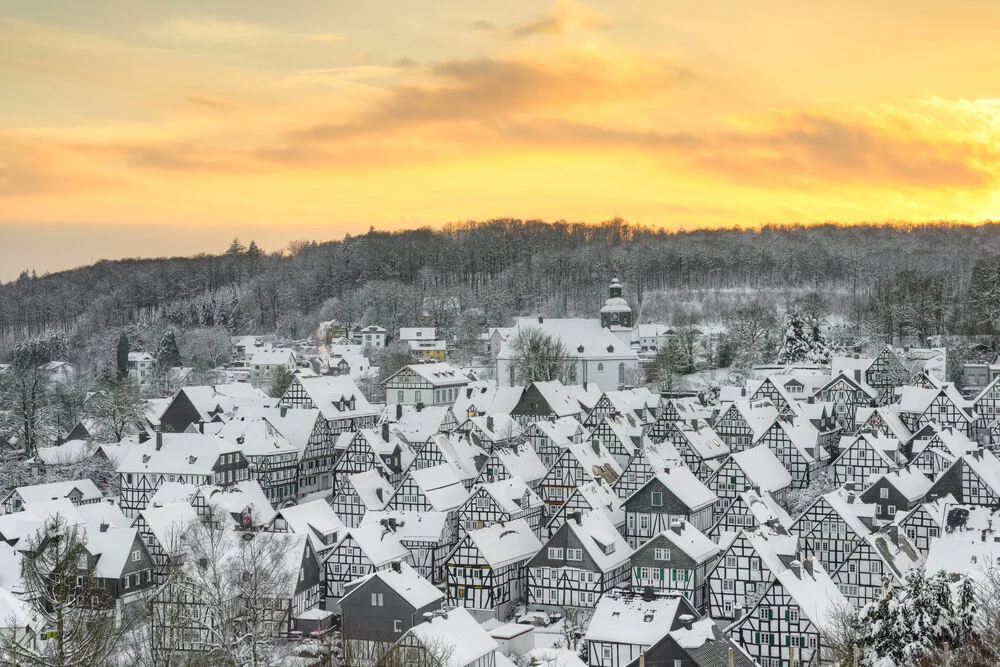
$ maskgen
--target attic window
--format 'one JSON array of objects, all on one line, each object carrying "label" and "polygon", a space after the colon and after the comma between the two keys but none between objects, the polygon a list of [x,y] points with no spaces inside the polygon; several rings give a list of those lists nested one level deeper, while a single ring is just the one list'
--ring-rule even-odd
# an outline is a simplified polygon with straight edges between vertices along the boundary
[{"label": "attic window", "polygon": [[609,345],[607,348],[607,350],[609,353],[613,353],[614,351],[614,347],[613,345]]},{"label": "attic window", "polygon": [[644,615],[643,621],[647,623],[651,622],[653,620],[654,614],[652,613],[648,613]]}]

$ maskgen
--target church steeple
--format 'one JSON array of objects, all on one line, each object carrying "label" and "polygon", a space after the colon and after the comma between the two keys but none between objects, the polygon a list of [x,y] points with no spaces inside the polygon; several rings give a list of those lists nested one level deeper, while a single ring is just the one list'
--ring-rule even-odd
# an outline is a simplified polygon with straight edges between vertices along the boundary
[{"label": "church steeple", "polygon": [[628,303],[623,297],[623,287],[617,277],[613,278],[609,287],[609,297],[605,302],[604,306],[601,310],[601,327],[623,327],[628,328],[632,326],[632,311]]}]

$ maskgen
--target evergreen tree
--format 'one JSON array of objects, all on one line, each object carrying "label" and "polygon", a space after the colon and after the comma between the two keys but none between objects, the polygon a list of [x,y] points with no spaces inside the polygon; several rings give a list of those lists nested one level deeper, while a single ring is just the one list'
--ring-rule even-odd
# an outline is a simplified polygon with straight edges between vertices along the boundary
[{"label": "evergreen tree", "polygon": [[128,375],[128,358],[130,350],[130,345],[128,337],[126,333],[122,330],[116,345],[116,360],[117,376],[120,380]]},{"label": "evergreen tree", "polygon": [[246,251],[246,249],[240,241],[238,237],[235,236],[226,252],[226,255],[235,256],[239,255],[243,255]]},{"label": "evergreen tree", "polygon": [[284,395],[294,378],[294,374],[285,368],[280,368],[275,374],[272,380],[269,390],[269,395],[274,398],[280,398]]},{"label": "evergreen tree", "polygon": [[175,334],[172,330],[167,330],[161,339],[156,356],[156,362],[159,368],[166,369],[176,367],[181,365],[181,361],[179,349],[177,345]]},{"label": "evergreen tree", "polygon": [[806,323],[798,311],[791,311],[788,316],[785,324],[783,340],[778,356],[778,364],[788,364],[806,361],[809,357],[812,347],[811,337],[806,333]]}]

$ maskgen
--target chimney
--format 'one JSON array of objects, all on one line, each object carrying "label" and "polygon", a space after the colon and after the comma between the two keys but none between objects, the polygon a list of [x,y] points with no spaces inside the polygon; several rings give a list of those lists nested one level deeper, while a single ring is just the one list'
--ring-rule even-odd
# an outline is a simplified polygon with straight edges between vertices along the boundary
[{"label": "chimney", "polygon": [[795,560],[791,562],[789,569],[796,577],[801,579],[802,573],[802,562],[798,560]]},{"label": "chimney", "polygon": [[582,387],[585,392],[587,391],[588,383],[585,379],[582,384]]},{"label": "chimney", "polygon": [[399,561],[392,561],[391,566],[392,570],[397,573],[401,573],[401,562]]},{"label": "chimney", "polygon": [[888,531],[889,537],[894,545],[899,545],[899,535],[898,526],[895,524],[890,524]]},{"label": "chimney", "polygon": [[815,395],[810,395],[807,399],[807,403],[810,404],[814,404],[815,402]]},{"label": "chimney", "polygon": [[110,528],[109,523],[105,522],[101,522],[99,527],[100,531],[100,532],[105,533]]},{"label": "chimney", "polygon": [[591,441],[593,452],[597,455],[601,454],[600,453],[600,443],[596,439]]},{"label": "chimney", "polygon": [[690,420],[690,422],[691,428],[696,432],[700,431],[699,430],[699,421],[696,417]]},{"label": "chimney", "polygon": [[582,523],[582,514],[579,510],[570,514],[569,518],[575,521],[579,527]]},{"label": "chimney", "polygon": [[813,565],[814,561],[812,556],[808,556],[803,562],[803,566],[806,572],[811,576],[813,576]]},{"label": "chimney", "polygon": [[670,529],[678,535],[681,535],[683,530],[683,524],[681,520],[675,519],[670,522]]},{"label": "chimney", "polygon": [[664,469],[665,474],[670,474],[670,470],[671,470],[670,466],[666,466]]},{"label": "chimney", "polygon": [[654,589],[650,586],[646,586],[643,588],[642,599],[647,602],[652,602],[655,598],[655,594]]},{"label": "chimney", "polygon": [[383,490],[380,486],[379,488],[376,488],[376,493],[377,499],[381,502],[383,502]]},{"label": "chimney", "polygon": [[855,381],[860,383],[861,379],[861,369],[854,369],[854,377]]},{"label": "chimney", "polygon": [[418,413],[421,412],[424,406],[423,402],[420,402],[416,403],[415,408]]},{"label": "chimney", "polygon": [[855,489],[855,483],[853,482],[845,482],[844,487],[847,491],[854,491]]},{"label": "chimney", "polygon": [[854,492],[850,491],[847,495],[847,502],[852,505],[855,501],[856,496]]},{"label": "chimney", "polygon": [[683,628],[687,630],[691,630],[693,625],[694,617],[689,614],[683,614],[678,618]]},{"label": "chimney", "polygon": [[163,435],[162,431],[156,431],[156,443],[155,447],[156,451],[160,451],[162,447],[163,441]]},{"label": "chimney", "polygon": [[282,405],[281,407],[280,405],[280,416],[281,418],[285,418],[287,414],[288,409],[286,405]]},{"label": "chimney", "polygon": [[539,315],[537,319],[539,324],[542,324],[544,321],[544,317]]},{"label": "chimney", "polygon": [[487,428],[489,431],[493,431],[494,427],[494,420],[493,416],[489,415],[491,416],[487,416],[486,423]]},{"label": "chimney", "polygon": [[467,399],[471,399],[473,392],[473,388],[466,388],[466,397]]},{"label": "chimney", "polygon": [[744,387],[741,387],[741,397],[745,397],[747,392],[745,385]]},{"label": "chimney", "polygon": [[422,616],[427,623],[431,623],[433,618],[435,614],[432,612],[424,612]]},{"label": "chimney", "polygon": [[381,430],[381,436],[383,441],[388,442],[389,440],[389,422],[383,422]]}]

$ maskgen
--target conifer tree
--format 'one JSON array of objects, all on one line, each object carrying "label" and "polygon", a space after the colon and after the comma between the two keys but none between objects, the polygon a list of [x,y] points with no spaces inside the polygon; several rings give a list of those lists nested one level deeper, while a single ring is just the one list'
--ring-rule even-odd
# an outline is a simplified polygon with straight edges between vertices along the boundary
[{"label": "conifer tree", "polygon": [[181,365],[180,353],[177,344],[175,335],[172,330],[167,330],[161,339],[156,356],[156,362],[159,368],[166,369],[176,367]]},{"label": "conifer tree", "polygon": [[117,376],[120,380],[128,375],[128,358],[130,350],[130,345],[128,337],[126,333],[122,330],[116,345],[116,360]]}]

